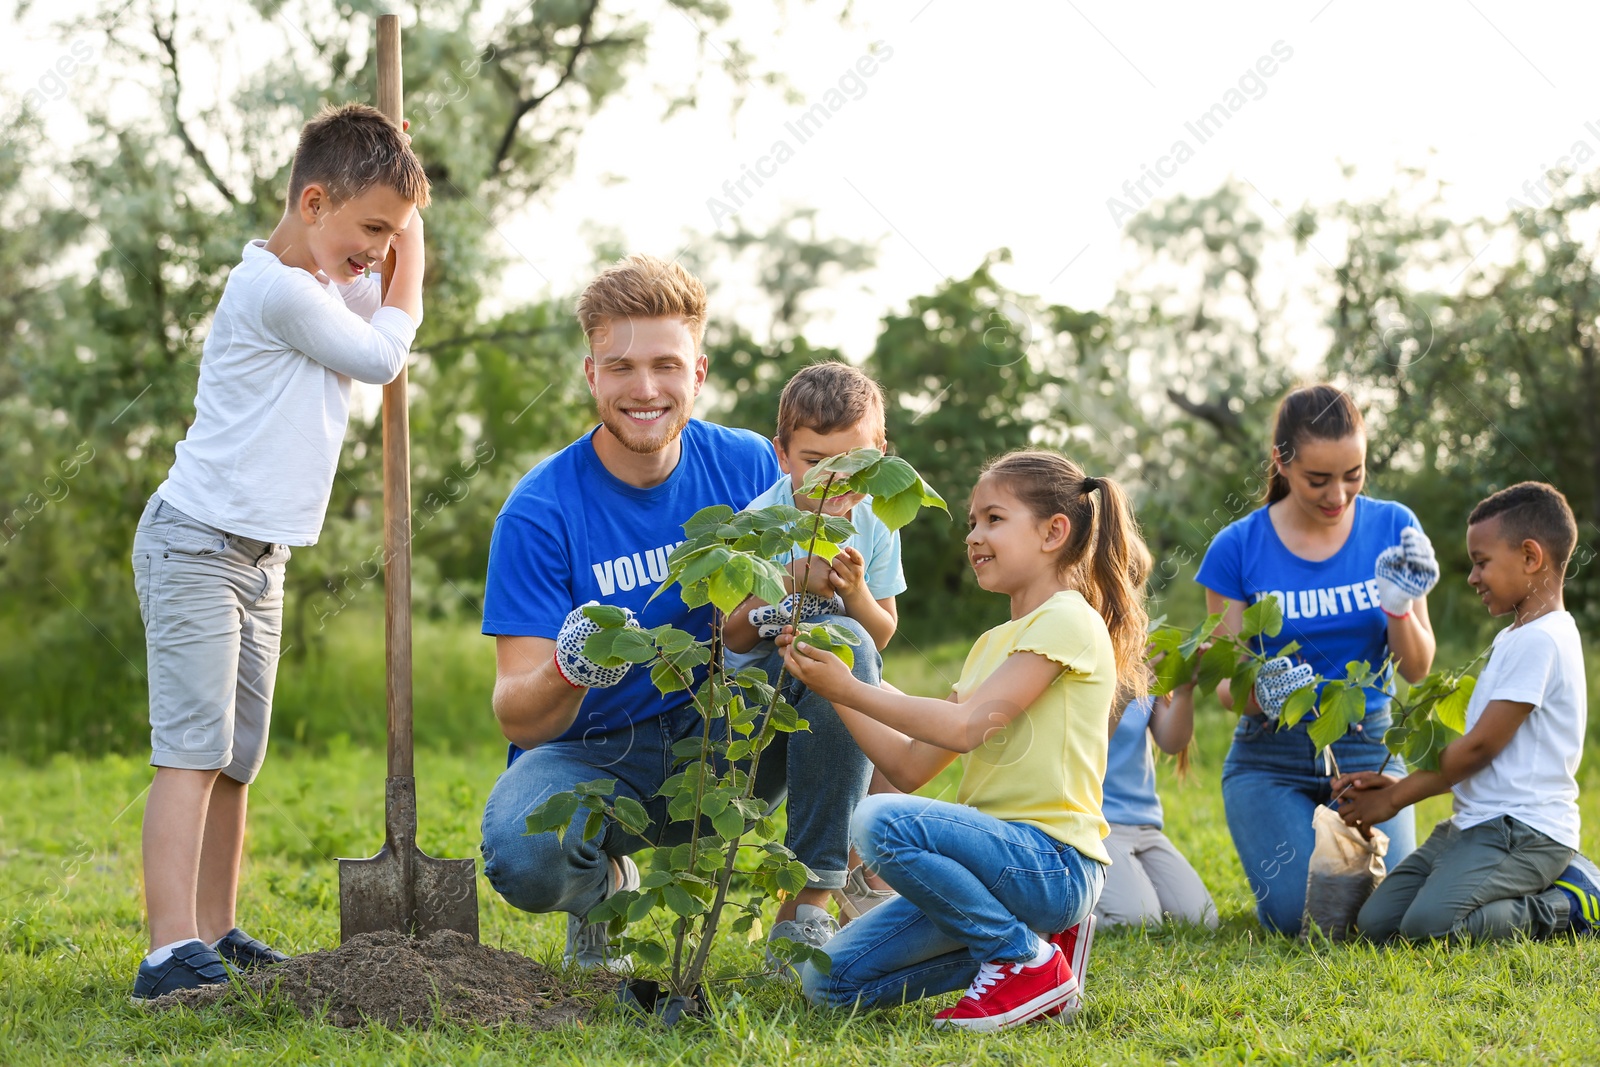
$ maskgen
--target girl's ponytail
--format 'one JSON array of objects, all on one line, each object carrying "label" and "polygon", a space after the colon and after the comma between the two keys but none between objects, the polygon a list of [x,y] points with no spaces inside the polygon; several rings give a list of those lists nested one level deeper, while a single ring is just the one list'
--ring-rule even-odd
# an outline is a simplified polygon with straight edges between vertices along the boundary
[{"label": "girl's ponytail", "polygon": [[1130,696],[1142,696],[1148,690],[1145,657],[1148,635],[1148,617],[1144,603],[1143,581],[1136,581],[1139,571],[1148,569],[1139,563],[1150,558],[1125,491],[1113,478],[1095,478],[1089,492],[1099,497],[1095,535],[1083,566],[1087,579],[1081,592],[1100,613],[1108,626],[1116,659],[1119,684]]}]

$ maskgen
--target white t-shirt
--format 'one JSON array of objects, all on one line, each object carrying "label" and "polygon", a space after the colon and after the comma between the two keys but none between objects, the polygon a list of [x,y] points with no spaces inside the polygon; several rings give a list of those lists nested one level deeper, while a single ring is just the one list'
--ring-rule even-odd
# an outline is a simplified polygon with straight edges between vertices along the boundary
[{"label": "white t-shirt", "polygon": [[1488,766],[1454,786],[1454,826],[1463,830],[1506,814],[1573,849],[1580,848],[1577,772],[1585,736],[1587,703],[1586,676],[1580,636],[1571,613],[1561,610],[1496,634],[1488,663],[1479,677],[1467,709],[1465,724],[1470,732],[1491,700],[1531,703],[1533,708],[1507,745]]},{"label": "white t-shirt", "polygon": [[204,346],[193,423],[176,449],[175,463],[157,492],[176,509],[224,531],[263,541],[298,546],[315,544],[320,534],[347,425],[352,379],[378,385],[392,381],[404,366],[418,325],[401,309],[381,306],[379,277],[373,275],[344,286],[286,265],[257,239],[244,246],[242,261],[228,278]]}]

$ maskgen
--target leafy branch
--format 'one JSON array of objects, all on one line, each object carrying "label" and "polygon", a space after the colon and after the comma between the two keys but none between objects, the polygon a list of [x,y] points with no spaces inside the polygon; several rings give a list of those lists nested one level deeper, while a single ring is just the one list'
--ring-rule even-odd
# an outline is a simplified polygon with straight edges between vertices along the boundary
[{"label": "leafy branch", "polygon": [[[892,531],[901,528],[926,506],[948,511],[944,502],[904,460],[863,448],[816,464],[798,494],[819,502],[815,511],[782,504],[739,512],[721,504],[700,510],[684,524],[685,540],[668,556],[666,577],[649,600],[676,586],[685,606],[715,608],[712,636],[705,640],[670,625],[647,628],[629,626],[623,609],[599,604],[582,610],[601,629],[585,641],[584,654],[600,666],[649,665],[652,683],[663,695],[687,691],[702,720],[700,731],[673,744],[673,772],[655,794],[666,801],[666,822],[688,840],[655,849],[654,867],[636,890],[619,891],[589,912],[589,920],[609,922],[618,947],[651,967],[667,969],[668,984],[675,995],[690,997],[703,980],[724,908],[731,904],[740,912],[728,927],[753,939],[760,936],[760,900],[730,902],[729,891],[742,854],[753,859],[753,870],[743,871],[765,897],[793,895],[803,888],[812,874],[777,837],[777,824],[754,789],[762,752],[780,735],[809,728],[783,694],[785,671],[772,678],[758,667],[728,668],[721,651],[725,619],[752,596],[777,606],[788,594],[783,558],[833,559],[856,529],[845,517],[826,514],[826,501],[850,494],[870,495],[872,512]],[[601,835],[609,819],[633,835],[651,839],[652,821],[643,803],[615,794],[615,779],[598,779],[550,797],[527,817],[527,833],[566,833],[582,810],[585,841]],[[856,634],[832,623],[807,622],[803,616],[794,620],[799,637],[853,665]],[[824,969],[829,959],[818,949],[780,939],[771,949],[792,964],[809,961]],[[661,914],[670,919],[667,930],[652,920],[653,934],[625,936],[626,926]]]},{"label": "leafy branch", "polygon": [[[1164,696],[1193,677],[1202,694],[1214,691],[1227,679],[1237,702],[1252,692],[1261,667],[1271,658],[1292,656],[1301,646],[1292,640],[1269,657],[1251,644],[1259,638],[1274,638],[1282,631],[1283,613],[1275,595],[1244,608],[1241,630],[1235,635],[1217,633],[1224,616],[1214,612],[1190,631],[1166,625],[1164,617],[1152,621],[1148,649],[1155,678],[1151,693]],[[1465,711],[1476,681],[1470,672],[1482,658],[1482,654],[1458,670],[1433,672],[1392,699],[1393,723],[1382,739],[1389,750],[1417,769],[1437,770],[1439,750],[1465,731]],[[1368,661],[1350,661],[1342,678],[1316,676],[1286,697],[1278,721],[1280,729],[1293,727],[1315,708],[1317,716],[1306,728],[1318,754],[1366,716],[1366,694],[1394,676],[1395,660],[1390,656],[1376,672]]]}]

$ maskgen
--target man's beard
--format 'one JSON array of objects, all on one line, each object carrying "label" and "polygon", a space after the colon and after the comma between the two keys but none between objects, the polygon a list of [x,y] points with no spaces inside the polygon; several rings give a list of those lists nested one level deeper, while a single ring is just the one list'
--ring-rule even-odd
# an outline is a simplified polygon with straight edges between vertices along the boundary
[{"label": "man's beard", "polygon": [[630,451],[643,455],[652,455],[661,451],[677,439],[689,420],[691,415],[673,406],[662,414],[656,422],[666,424],[664,436],[656,438],[657,431],[653,425],[649,431],[651,438],[647,441],[633,436],[639,428],[634,425],[628,416],[615,407],[607,407],[600,412],[602,424],[614,439]]}]

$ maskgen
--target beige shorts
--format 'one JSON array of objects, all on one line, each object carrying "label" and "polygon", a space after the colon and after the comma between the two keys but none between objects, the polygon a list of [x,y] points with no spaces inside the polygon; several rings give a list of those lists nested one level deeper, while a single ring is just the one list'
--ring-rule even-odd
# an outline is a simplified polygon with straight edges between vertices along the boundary
[{"label": "beige shorts", "polygon": [[289,547],[229,534],[186,515],[153,495],[136,528],[132,558],[134,580],[146,633],[152,766],[221,771],[238,782],[251,783],[264,760],[281,636],[285,570]]}]

